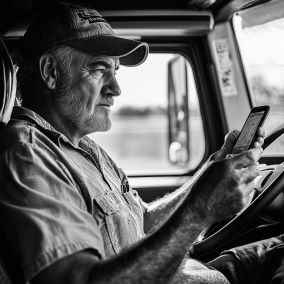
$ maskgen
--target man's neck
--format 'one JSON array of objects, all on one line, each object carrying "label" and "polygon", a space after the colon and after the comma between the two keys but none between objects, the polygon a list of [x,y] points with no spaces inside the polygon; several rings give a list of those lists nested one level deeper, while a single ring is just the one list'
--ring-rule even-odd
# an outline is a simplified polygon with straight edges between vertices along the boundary
[{"label": "man's neck", "polygon": [[38,114],[43,118],[59,132],[65,135],[70,141],[73,145],[77,146],[79,142],[80,139],[86,135],[86,134],[81,133],[81,131],[76,127],[72,121],[62,115],[56,108],[57,107],[52,107],[48,104],[47,103],[45,107],[35,106],[28,106],[26,107],[30,109]]}]

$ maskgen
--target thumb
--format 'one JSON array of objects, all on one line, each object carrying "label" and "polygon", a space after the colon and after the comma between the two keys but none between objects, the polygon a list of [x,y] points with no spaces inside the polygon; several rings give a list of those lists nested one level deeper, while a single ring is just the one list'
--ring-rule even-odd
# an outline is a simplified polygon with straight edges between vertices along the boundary
[{"label": "thumb", "polygon": [[236,130],[232,130],[234,131],[231,131],[225,136],[224,143],[221,149],[222,150],[229,151],[226,154],[232,153],[231,152],[236,141],[239,135],[240,131]]},{"label": "thumb", "polygon": [[232,152],[233,147],[240,132],[238,130],[235,130],[231,131],[226,135],[224,139],[224,143],[219,151],[216,152],[214,156],[215,160],[218,160],[223,159],[229,154]]}]

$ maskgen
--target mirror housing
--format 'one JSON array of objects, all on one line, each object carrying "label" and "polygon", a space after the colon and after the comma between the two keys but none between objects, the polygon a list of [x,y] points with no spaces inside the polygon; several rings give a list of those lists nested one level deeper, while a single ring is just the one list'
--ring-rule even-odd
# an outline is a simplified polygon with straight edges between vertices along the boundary
[{"label": "mirror housing", "polygon": [[188,96],[188,81],[187,68],[185,58],[179,55],[171,59],[168,63],[168,124],[169,128],[168,135],[168,154],[169,162],[173,164],[182,166],[186,165],[189,161],[190,157],[189,138],[189,119]]}]

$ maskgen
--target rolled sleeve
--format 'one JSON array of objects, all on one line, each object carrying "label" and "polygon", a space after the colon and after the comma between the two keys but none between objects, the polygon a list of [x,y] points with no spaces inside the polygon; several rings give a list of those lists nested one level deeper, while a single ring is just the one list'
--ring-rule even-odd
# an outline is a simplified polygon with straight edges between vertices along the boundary
[{"label": "rolled sleeve", "polygon": [[57,260],[63,257],[83,249],[93,249],[100,258],[104,258],[104,251],[103,242],[100,230],[92,215],[88,212],[82,196],[78,187],[68,172],[56,157],[46,150],[27,143],[17,143],[2,154],[0,162],[0,211],[5,217],[0,220],[8,245],[18,257],[24,273],[25,280],[28,281],[41,270]]}]

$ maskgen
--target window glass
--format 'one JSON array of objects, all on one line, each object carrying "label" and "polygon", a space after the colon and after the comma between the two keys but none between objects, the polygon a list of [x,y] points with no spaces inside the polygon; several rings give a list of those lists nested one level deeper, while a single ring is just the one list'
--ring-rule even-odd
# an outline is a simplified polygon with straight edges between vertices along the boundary
[{"label": "window glass", "polygon": [[116,76],[122,92],[120,96],[115,98],[115,102],[112,111],[112,125],[111,130],[105,133],[96,133],[89,135],[109,153],[113,160],[129,174],[148,174],[179,173],[184,172],[198,165],[202,158],[204,153],[204,136],[202,122],[200,114],[199,105],[193,73],[189,62],[183,58],[186,62],[189,114],[188,119],[189,131],[188,136],[189,158],[186,164],[181,165],[170,162],[169,157],[169,127],[168,104],[168,90],[169,86],[168,65],[176,57],[182,55],[174,54],[154,53],[149,55],[145,63],[137,67],[128,67],[120,66]]},{"label": "window glass", "polygon": [[[266,17],[261,17],[261,13],[258,18],[264,18],[263,23],[255,22],[251,22],[249,15],[235,15],[234,20],[234,25],[246,74],[248,81],[251,95],[254,106],[263,105],[271,105],[270,113],[264,125],[267,134],[284,122],[284,18],[279,18],[266,21],[268,14],[266,10]],[[284,151],[284,137],[282,137],[265,150],[265,154],[279,154]],[[256,10],[253,15],[257,15]]]}]

